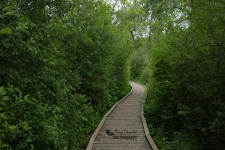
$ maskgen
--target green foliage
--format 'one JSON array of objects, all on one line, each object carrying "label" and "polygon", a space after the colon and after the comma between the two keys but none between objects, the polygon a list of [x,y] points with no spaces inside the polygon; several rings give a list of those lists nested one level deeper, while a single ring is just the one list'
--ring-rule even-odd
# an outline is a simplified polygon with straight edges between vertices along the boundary
[{"label": "green foliage", "polygon": [[12,86],[5,87],[7,88],[1,87],[0,90],[0,98],[1,96],[0,103],[0,130],[1,134],[0,138],[1,148],[8,149],[25,149],[27,148],[32,149],[33,145],[37,139],[39,132],[38,130],[43,127],[43,120],[45,120],[46,116],[44,116],[48,113],[49,109],[48,105],[45,105],[39,102],[28,95],[24,96],[22,96],[21,91],[17,89]]},{"label": "green foliage", "polygon": [[[161,149],[223,149],[224,145],[224,127],[221,126],[225,123],[224,114],[224,78],[223,78],[225,62],[224,51],[224,26],[221,25],[224,20],[224,11],[222,11],[224,7],[224,2],[220,1],[204,1],[195,0],[191,1],[182,1],[178,3],[174,0],[174,13],[181,12],[182,17],[178,18],[173,18],[171,14],[170,20],[175,22],[172,26],[167,22],[163,22],[164,13],[170,13],[171,9],[167,11],[162,11],[159,18],[156,17],[156,22],[152,25],[158,28],[155,32],[153,29],[150,37],[150,50],[151,74],[149,86],[148,99],[146,102],[146,116],[149,120],[148,122],[155,128],[156,136],[155,134],[156,141]],[[165,28],[165,31],[161,31],[161,27]],[[161,25],[156,23],[161,21]],[[172,8],[171,5],[167,8]]]},{"label": "green foliage", "polygon": [[154,140],[156,145],[157,145],[158,149],[167,150],[181,150],[200,149],[201,147],[198,143],[197,141],[191,133],[179,132],[175,132],[168,137],[167,138],[164,134],[165,131],[161,128],[156,128],[153,126],[149,124],[149,129],[151,129],[151,135],[154,136]]},{"label": "green foliage", "polygon": [[[112,105],[129,90],[128,79],[129,81],[129,59],[132,47],[128,40],[130,36],[126,29],[119,28],[112,24],[112,8],[101,1],[81,0],[62,2],[47,0],[36,1],[32,0],[26,0],[22,1],[0,1],[0,73],[1,97],[0,103],[1,107],[1,133],[0,145],[7,149],[84,149],[86,146],[91,135],[98,124],[101,118]],[[31,96],[22,96],[22,92],[25,95]]]},{"label": "green foliage", "polygon": [[147,41],[146,39],[142,38],[141,40],[141,38],[137,40],[138,49],[132,54],[131,61],[131,78],[132,80],[136,80],[144,84],[146,84],[149,82],[150,72],[150,68],[149,70],[150,65],[149,61],[150,57],[148,48],[146,47]]},{"label": "green foliage", "polygon": [[1,29],[0,34],[12,34],[12,29],[8,27],[7,27],[3,29]]}]

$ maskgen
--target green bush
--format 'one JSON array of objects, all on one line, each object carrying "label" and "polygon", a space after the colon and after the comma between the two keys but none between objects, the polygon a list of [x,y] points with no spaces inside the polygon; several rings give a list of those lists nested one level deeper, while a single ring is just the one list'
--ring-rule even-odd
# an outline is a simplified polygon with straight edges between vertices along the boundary
[{"label": "green bush", "polygon": [[108,5],[101,1],[93,1],[89,0],[85,1],[80,0],[64,2],[53,2],[42,0],[38,1],[26,0],[24,1],[0,1],[0,80],[2,100],[0,101],[1,105],[1,142],[2,148],[11,149],[80,149],[85,148],[91,135],[103,116],[114,103],[128,92],[129,88],[129,59],[132,46],[127,41],[129,37],[129,33],[124,29],[120,30],[112,24],[112,8]]},{"label": "green bush", "polygon": [[5,87],[1,87],[0,90],[0,128],[1,134],[0,138],[1,148],[10,149],[32,149],[36,140],[38,139],[38,135],[40,135],[40,129],[44,127],[44,121],[46,118],[46,116],[49,112],[49,106],[41,103],[28,95],[23,96],[20,90],[11,86]]}]

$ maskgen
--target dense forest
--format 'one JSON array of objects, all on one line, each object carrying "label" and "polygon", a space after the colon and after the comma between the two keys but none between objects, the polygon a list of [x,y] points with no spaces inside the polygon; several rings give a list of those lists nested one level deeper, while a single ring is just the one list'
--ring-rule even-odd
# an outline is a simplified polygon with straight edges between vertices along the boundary
[{"label": "dense forest", "polygon": [[17,0],[13,1],[9,0],[1,0],[0,3],[0,105],[0,149],[73,149],[71,150],[85,148],[92,133],[100,121],[103,114],[120,98],[127,93],[130,89],[128,82],[129,76],[129,60],[133,47],[129,41],[130,35],[126,28],[121,25],[115,26],[112,22],[113,9],[107,4],[101,1],[84,0],[68,0],[64,1],[52,0]]},{"label": "dense forest", "polygon": [[209,150],[214,149],[221,150],[225,148],[225,54],[225,0],[170,0],[166,1],[162,0],[146,0],[145,3],[138,3],[148,17],[147,22],[149,29],[149,36],[146,38],[141,38],[137,41],[142,44],[133,55],[131,64],[132,72],[132,78],[140,81],[148,86],[148,97],[145,107],[145,116],[148,122],[150,133],[159,149],[172,150]]},{"label": "dense forest", "polygon": [[145,115],[149,128],[150,133],[159,149],[172,150],[225,149],[225,65],[225,0],[101,0],[0,0],[0,149],[44,149],[68,150],[85,149],[90,137],[103,116],[115,102],[128,93],[130,89],[129,80],[139,81],[148,87],[148,95],[145,106]]}]

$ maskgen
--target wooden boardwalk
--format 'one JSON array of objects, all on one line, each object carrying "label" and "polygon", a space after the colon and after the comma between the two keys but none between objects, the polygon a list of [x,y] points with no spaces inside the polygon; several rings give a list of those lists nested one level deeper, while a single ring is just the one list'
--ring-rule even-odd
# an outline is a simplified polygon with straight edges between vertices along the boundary
[{"label": "wooden boardwalk", "polygon": [[114,105],[110,110],[104,117],[95,132],[92,136],[87,147],[87,150],[158,150],[154,143],[149,134],[145,120],[143,116],[143,110],[142,105],[145,98],[146,94],[145,88],[137,83],[131,82],[132,90],[126,97]]}]

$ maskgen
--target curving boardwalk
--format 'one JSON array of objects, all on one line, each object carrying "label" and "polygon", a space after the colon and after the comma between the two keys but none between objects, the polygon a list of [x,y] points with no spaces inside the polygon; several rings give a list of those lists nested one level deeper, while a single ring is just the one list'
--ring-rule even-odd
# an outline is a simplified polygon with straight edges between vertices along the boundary
[{"label": "curving boardwalk", "polygon": [[131,82],[132,90],[125,98],[113,106],[109,112],[105,115],[95,132],[92,136],[90,140],[88,145],[87,150],[153,150],[158,150],[151,138],[147,129],[146,123],[142,113],[142,105],[146,95],[145,89],[141,85]]}]

